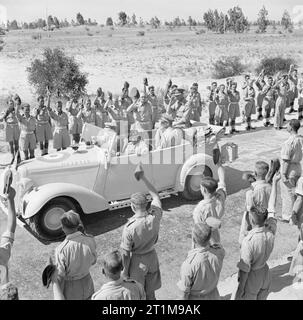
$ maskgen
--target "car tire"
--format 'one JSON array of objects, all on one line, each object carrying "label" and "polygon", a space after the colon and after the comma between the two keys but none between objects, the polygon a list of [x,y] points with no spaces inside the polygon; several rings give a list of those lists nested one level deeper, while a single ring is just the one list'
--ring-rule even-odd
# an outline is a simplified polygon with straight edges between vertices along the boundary
[{"label": "car tire", "polygon": [[48,202],[37,214],[30,218],[30,226],[33,232],[40,238],[44,240],[51,241],[57,241],[63,239],[65,235],[64,234],[61,228],[61,224],[60,219],[64,212],[71,210],[73,210],[77,212],[77,208],[73,201],[67,198],[63,197],[58,197]]},{"label": "car tire", "polygon": [[194,175],[190,173],[186,177],[184,190],[182,194],[183,197],[188,200],[198,200],[203,198],[200,189],[200,183],[203,178],[204,177],[208,176],[209,177],[213,177],[213,174],[211,169],[207,166],[201,166],[201,167],[203,174],[199,175],[195,174]]}]

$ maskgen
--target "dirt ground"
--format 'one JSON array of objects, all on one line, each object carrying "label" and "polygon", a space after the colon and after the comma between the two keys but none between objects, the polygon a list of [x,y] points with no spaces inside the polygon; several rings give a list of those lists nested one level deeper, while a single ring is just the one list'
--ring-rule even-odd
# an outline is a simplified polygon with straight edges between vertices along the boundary
[{"label": "dirt ground", "polygon": [[[246,71],[253,71],[256,64],[261,58],[273,54],[290,55],[301,61],[302,57],[302,44],[303,34],[299,32],[285,35],[279,33],[260,35],[253,33],[238,35],[230,34],[222,35],[206,34],[196,35],[194,30],[183,28],[172,31],[166,29],[160,30],[149,30],[145,28],[145,36],[141,37],[137,36],[138,29],[115,29],[96,27],[89,30],[80,27],[54,31],[49,39],[44,31],[41,41],[31,39],[34,31],[10,32],[5,40],[6,46],[0,54],[0,99],[1,107],[8,94],[18,92],[24,101],[35,104],[33,93],[27,82],[26,68],[31,60],[40,56],[42,49],[49,46],[64,48],[67,54],[72,54],[82,65],[82,69],[89,74],[88,93],[94,92],[100,85],[104,90],[119,92],[124,81],[128,80],[132,86],[141,86],[141,79],[147,76],[154,85],[163,87],[170,76],[179,86],[188,86],[194,82],[198,82],[202,93],[211,78],[211,61],[221,55],[239,55],[247,66]],[[221,232],[222,243],[227,252],[221,275],[222,281],[235,272],[239,255],[239,246],[237,241],[241,218],[244,208],[245,190],[248,186],[241,180],[243,171],[252,169],[254,162],[260,159],[268,161],[279,154],[281,142],[287,138],[286,131],[276,132],[272,129],[261,128],[253,132],[240,134],[222,139],[221,145],[227,141],[233,141],[239,145],[239,159],[233,163],[226,163],[228,196]],[[185,201],[180,197],[174,196],[163,201],[164,212],[157,249],[161,267],[163,286],[157,293],[157,298],[168,299],[175,299],[179,296],[176,284],[178,280],[180,267],[191,245],[190,234],[192,223],[192,211],[197,203]],[[18,285],[21,299],[52,299],[51,290],[43,289],[41,281],[41,271],[57,244],[45,245],[41,243],[25,230],[18,227],[13,254],[10,264],[10,278]],[[119,247],[123,225],[131,215],[130,209],[123,209],[113,212],[98,213],[84,217],[84,222],[89,232],[96,236],[99,260],[109,250]],[[277,239],[271,259],[280,258],[295,249],[297,238],[296,228],[279,222]],[[104,280],[101,274],[100,263],[92,268],[92,275],[97,289],[101,286]],[[7,163],[9,159],[3,152],[8,149],[3,141],[0,145],[0,163]],[[0,212],[0,231],[2,232],[6,216]],[[94,34],[89,37],[88,32]]]}]

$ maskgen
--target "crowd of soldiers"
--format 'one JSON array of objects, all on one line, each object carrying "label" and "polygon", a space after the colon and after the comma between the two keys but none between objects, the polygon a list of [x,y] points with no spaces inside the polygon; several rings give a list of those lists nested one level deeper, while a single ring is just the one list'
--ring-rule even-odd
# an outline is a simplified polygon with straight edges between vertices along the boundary
[{"label": "crowd of soldiers", "polygon": [[[200,123],[203,109],[208,115],[210,124],[226,127],[226,134],[236,133],[236,118],[242,115],[242,119],[246,124],[246,130],[255,129],[252,125],[252,116],[257,113],[256,120],[262,120],[265,127],[272,125],[269,118],[273,115],[273,124],[276,130],[282,129],[285,119],[285,110],[289,107],[289,113],[294,112],[294,103],[298,98],[298,120],[303,119],[303,81],[298,80],[297,71],[292,64],[288,73],[283,75],[279,74],[275,80],[270,76],[266,76],[264,70],[260,74],[257,79],[253,79],[247,74],[242,88],[243,92],[242,98],[233,79],[227,79],[225,84],[218,85],[214,82],[207,88],[208,92],[206,97],[203,101],[199,92],[197,83],[193,83],[187,95],[185,90],[169,81],[161,98],[155,94],[155,87],[148,84],[148,80],[144,78],[142,92],[134,87],[129,93],[129,83],[125,82],[120,96],[108,92],[106,101],[104,91],[99,87],[93,101],[89,97],[78,99],[75,95],[69,98],[64,112],[62,101],[58,100],[54,111],[51,107],[51,92],[47,88],[47,104],[43,96],[38,97],[38,106],[31,115],[29,104],[21,104],[21,99],[17,94],[8,100],[8,107],[0,119],[5,122],[6,140],[9,144],[13,158],[19,148],[23,151],[25,160],[34,157],[37,143],[40,147],[42,156],[48,154],[49,140],[53,139],[53,146],[57,151],[64,150],[72,144],[80,143],[83,124],[88,123],[103,128],[109,128],[131,140],[133,144],[142,143],[140,132],[149,132],[154,129],[158,129],[156,146],[169,147],[180,137],[177,128],[188,128],[196,122]],[[120,147],[120,151],[126,150],[126,145]],[[54,126],[52,130],[52,121]]]}]

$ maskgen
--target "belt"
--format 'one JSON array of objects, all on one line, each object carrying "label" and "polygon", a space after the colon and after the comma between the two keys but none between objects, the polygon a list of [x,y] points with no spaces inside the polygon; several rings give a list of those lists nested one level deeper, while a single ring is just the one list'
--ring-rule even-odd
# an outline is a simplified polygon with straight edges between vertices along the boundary
[{"label": "belt", "polygon": [[197,293],[197,294],[190,292],[190,295],[196,297],[204,297],[209,295],[213,293],[217,288],[216,286],[214,289],[206,293]]},{"label": "belt", "polygon": [[230,102],[230,104],[240,104],[237,102]]},{"label": "belt", "polygon": [[55,130],[58,129],[60,130],[67,129],[67,127],[55,127]]},{"label": "belt", "polygon": [[83,279],[89,276],[90,274],[89,272],[87,275],[83,276],[79,277],[81,276],[65,276],[64,279],[66,281],[74,281]]},{"label": "belt", "polygon": [[18,123],[7,123],[7,125],[14,126],[18,126]]},{"label": "belt", "polygon": [[133,256],[134,255],[145,255],[150,253],[156,250],[154,249],[156,248],[152,248],[152,249],[146,252],[139,253],[133,252],[131,252]]},{"label": "belt", "polygon": [[21,134],[34,134],[34,131],[27,131],[21,130]]},{"label": "belt", "polygon": [[37,124],[49,124],[49,122],[47,121],[37,121]]}]

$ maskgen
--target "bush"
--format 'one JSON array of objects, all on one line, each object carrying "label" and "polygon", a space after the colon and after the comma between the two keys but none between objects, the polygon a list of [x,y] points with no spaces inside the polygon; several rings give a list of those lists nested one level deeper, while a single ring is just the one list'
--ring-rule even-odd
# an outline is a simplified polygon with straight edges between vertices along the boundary
[{"label": "bush", "polygon": [[93,36],[93,34],[89,32],[86,34],[89,36]]},{"label": "bush", "polygon": [[223,56],[216,60],[213,64],[213,69],[212,76],[217,79],[225,78],[238,75],[241,74],[244,70],[244,66],[241,62],[239,57],[237,56]]},{"label": "bush", "polygon": [[264,68],[266,74],[273,76],[274,75],[278,72],[288,72],[291,64],[295,64],[295,61],[291,58],[284,58],[280,56],[275,57],[265,58],[261,60],[255,71],[259,74]]},{"label": "bush", "polygon": [[137,36],[144,36],[145,34],[145,32],[143,31],[139,31],[138,33],[137,31]]},{"label": "bush", "polygon": [[201,29],[195,32],[197,35],[204,34],[207,32],[203,29]]},{"label": "bush", "polygon": [[44,50],[42,59],[35,59],[27,69],[29,82],[35,89],[37,94],[45,94],[48,86],[54,92],[58,90],[64,95],[68,96],[70,95],[74,95],[78,97],[86,92],[85,88],[88,82],[87,78],[87,74],[83,73],[79,70],[79,64],[71,57],[66,56],[64,52],[57,48],[53,50],[48,48]]},{"label": "bush", "polygon": [[34,40],[38,40],[39,39],[39,35],[38,34],[34,34],[30,37]]}]

